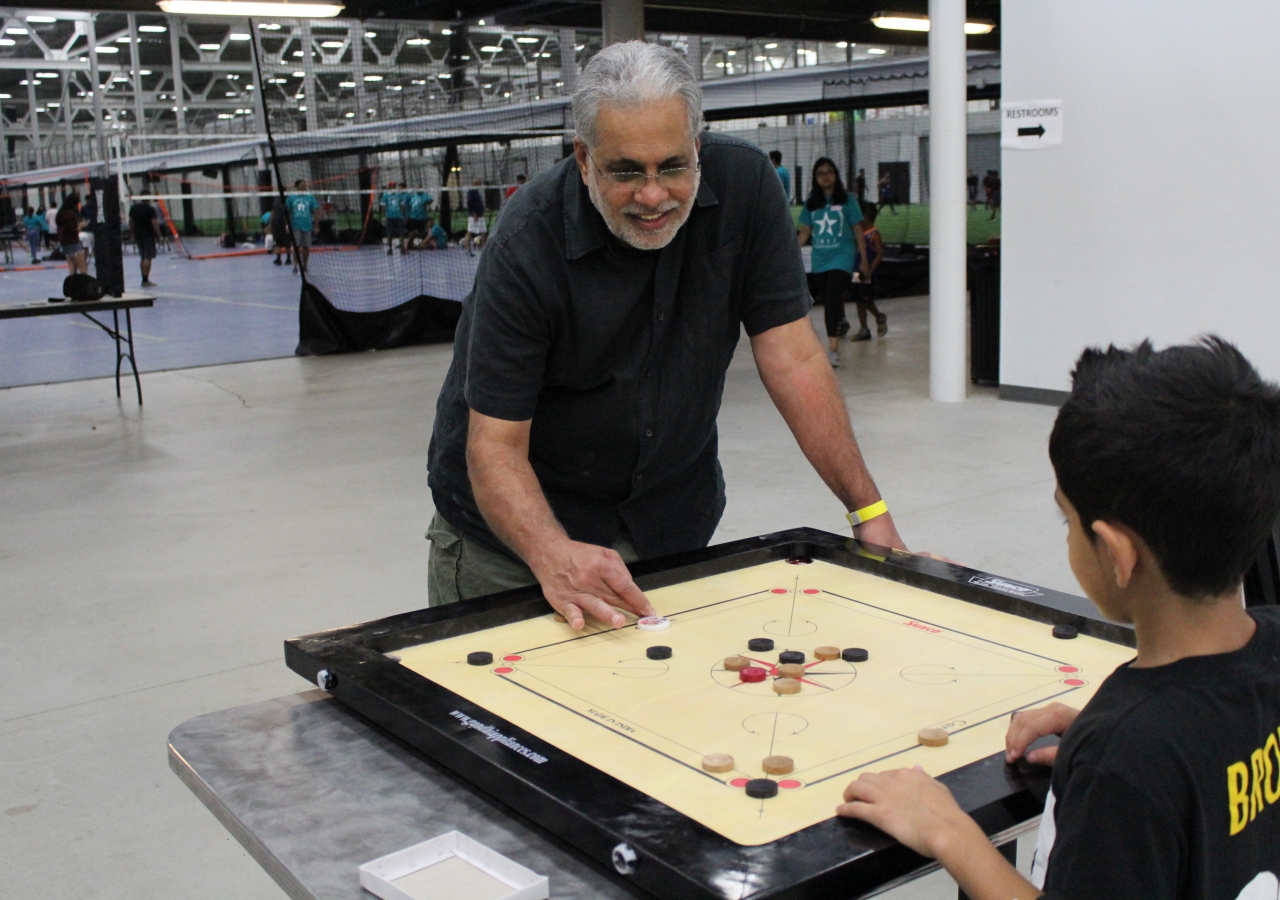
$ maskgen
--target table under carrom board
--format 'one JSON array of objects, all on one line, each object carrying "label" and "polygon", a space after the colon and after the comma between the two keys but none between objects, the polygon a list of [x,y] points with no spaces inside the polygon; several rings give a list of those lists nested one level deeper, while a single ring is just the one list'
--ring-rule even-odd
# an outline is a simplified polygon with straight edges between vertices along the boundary
[{"label": "table under carrom board", "polygon": [[[1132,631],[1098,619],[1092,605],[1080,598],[936,561],[883,550],[813,529],[797,529],[631,566],[633,576],[671,627],[660,632],[593,627],[579,633],[554,619],[536,587],[292,640],[285,645],[288,665],[377,723],[619,873],[619,877],[663,898],[855,897],[920,867],[921,859],[869,826],[833,817],[844,786],[863,772],[917,765],[941,778],[990,835],[1007,832],[1040,813],[1048,770],[1003,763],[1004,736],[1011,712],[1057,700],[1081,707],[1109,672],[1132,656]],[[772,683],[783,651],[804,653],[799,693],[779,695]],[[739,654],[767,673],[763,681],[747,682],[724,661]],[[926,727],[947,731],[945,747],[921,747],[917,734]],[[707,772],[702,759],[710,753],[733,756],[732,771]],[[772,797],[749,797],[747,781],[769,778],[777,784]],[[791,758],[792,772],[768,774],[761,768],[765,756]],[[830,660],[815,657],[819,646],[866,650]],[[1074,626],[1075,639],[1053,637],[1054,625]],[[773,641],[769,651],[749,650],[752,639]],[[477,651],[493,655],[490,663],[467,662]]]}]

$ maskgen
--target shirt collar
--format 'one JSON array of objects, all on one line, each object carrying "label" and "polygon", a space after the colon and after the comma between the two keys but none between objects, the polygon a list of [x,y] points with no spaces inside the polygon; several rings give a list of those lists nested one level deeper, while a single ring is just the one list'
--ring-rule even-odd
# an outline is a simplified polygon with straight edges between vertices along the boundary
[{"label": "shirt collar", "polygon": [[[566,257],[572,261],[604,246],[609,236],[608,228],[598,210],[594,207],[577,165],[570,156],[570,163],[566,169],[564,199],[566,239]],[[695,202],[695,207],[710,207],[718,205],[718,199],[704,176],[700,182]]]}]

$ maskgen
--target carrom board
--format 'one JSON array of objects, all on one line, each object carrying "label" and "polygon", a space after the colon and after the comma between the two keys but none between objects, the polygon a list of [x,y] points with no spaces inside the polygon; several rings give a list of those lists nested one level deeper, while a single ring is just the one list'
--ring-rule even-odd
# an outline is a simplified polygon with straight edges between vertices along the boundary
[{"label": "carrom board", "polygon": [[[289,640],[286,664],[345,704],[638,888],[668,900],[846,899],[876,891],[919,868],[925,861],[871,826],[833,816],[842,789],[860,773],[918,764],[939,777],[993,840],[1026,827],[1042,810],[1049,770],[1003,763],[1003,740],[1010,712],[1056,700],[1081,706],[1114,667],[1132,656],[1132,630],[1105,622],[1085,599],[921,557],[884,550],[814,529],[796,529],[630,566],[637,583],[672,624],[665,632],[593,628],[581,634],[554,620],[537,586]],[[771,673],[781,650],[802,651],[806,665],[800,694],[776,696],[771,681],[746,685],[722,664],[729,655],[745,655]],[[777,776],[777,796],[752,800],[740,785],[763,774],[760,761],[769,754],[792,757],[795,771]],[[817,661],[815,647],[865,648],[866,662]],[[916,734],[924,727],[941,727],[950,735],[945,748],[919,747]],[[702,756],[730,753],[737,768],[721,775],[701,770]],[[1053,625],[1073,625],[1080,633],[1073,641],[1052,638]],[[750,652],[747,641],[767,637],[775,642],[772,652]],[[650,659],[646,651],[655,644],[672,648],[670,659]],[[467,654],[491,652],[491,664],[467,665]]]},{"label": "carrom board", "polygon": [[[1115,666],[1132,657],[1130,649],[1097,638],[1054,639],[1051,626],[821,561],[794,565],[780,560],[653,590],[647,595],[672,627],[662,632],[638,631],[634,625],[580,634],[548,614],[497,628],[398,650],[403,665],[742,845],[764,844],[833,816],[845,784],[862,772],[919,765],[935,777],[1001,751],[1012,712],[1056,700],[1080,707]],[[779,651],[802,651],[806,659],[800,694],[780,695],[772,691]],[[764,683],[746,683],[722,661],[732,655],[743,655],[770,674]],[[817,661],[813,649],[825,645],[868,650],[867,662]],[[743,790],[748,779],[773,777],[781,787],[776,798],[752,799]],[[737,769],[721,775],[702,771],[702,758],[710,753],[730,753]],[[772,777],[760,768],[763,758],[780,754],[794,759],[794,772]],[[921,747],[916,736],[925,727],[940,727],[951,735],[946,747]],[[467,665],[469,651],[492,651],[492,665]],[[645,651],[654,644],[672,648],[671,659],[649,660]],[[773,652],[751,652],[751,638],[773,638]]]}]

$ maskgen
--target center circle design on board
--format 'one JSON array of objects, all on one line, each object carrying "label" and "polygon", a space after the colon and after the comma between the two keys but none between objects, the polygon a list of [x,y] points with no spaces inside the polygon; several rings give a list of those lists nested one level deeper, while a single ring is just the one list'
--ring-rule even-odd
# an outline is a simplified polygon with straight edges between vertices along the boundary
[{"label": "center circle design on board", "polygon": [[[806,667],[800,693],[780,697],[774,692],[772,683],[776,673],[778,650],[789,649],[803,649],[810,655],[812,649],[802,645],[787,647],[779,645],[776,651],[758,654],[744,651],[737,654],[728,652],[714,662],[710,670],[711,677],[721,686],[740,694],[784,702],[796,697],[821,696],[846,687],[857,679],[857,667],[841,659],[822,661],[812,660]],[[765,670],[769,674],[763,682],[753,683],[742,682],[738,672],[726,670],[722,660],[731,655],[741,655],[751,660],[751,664]]]}]

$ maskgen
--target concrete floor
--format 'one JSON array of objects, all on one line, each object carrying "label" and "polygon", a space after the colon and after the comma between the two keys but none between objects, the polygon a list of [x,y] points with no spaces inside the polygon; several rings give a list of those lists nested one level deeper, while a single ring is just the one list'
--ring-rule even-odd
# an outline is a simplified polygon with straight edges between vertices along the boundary
[{"label": "concrete floor", "polygon": [[[428,547],[422,536],[432,512],[424,467],[436,395],[452,354],[446,345],[349,356],[280,359],[143,375],[146,409],[116,400],[107,380],[86,381],[0,390],[0,702],[0,898],[66,897],[276,900],[284,895],[166,767],[165,738],[171,727],[193,716],[307,688],[282,662],[281,639],[424,606]],[[840,374],[865,454],[907,541],[989,571],[1076,592],[1066,561],[1063,526],[1054,507],[1046,445],[1053,409],[998,401],[990,390],[973,391],[964,405],[934,405],[927,398],[927,304],[917,298],[888,302],[892,330],[887,340],[843,347]],[[717,542],[804,524],[843,532],[842,511],[805,462],[759,383],[744,341],[730,371],[720,423],[729,502]],[[898,900],[941,900],[955,893],[942,875],[896,893]]]}]

